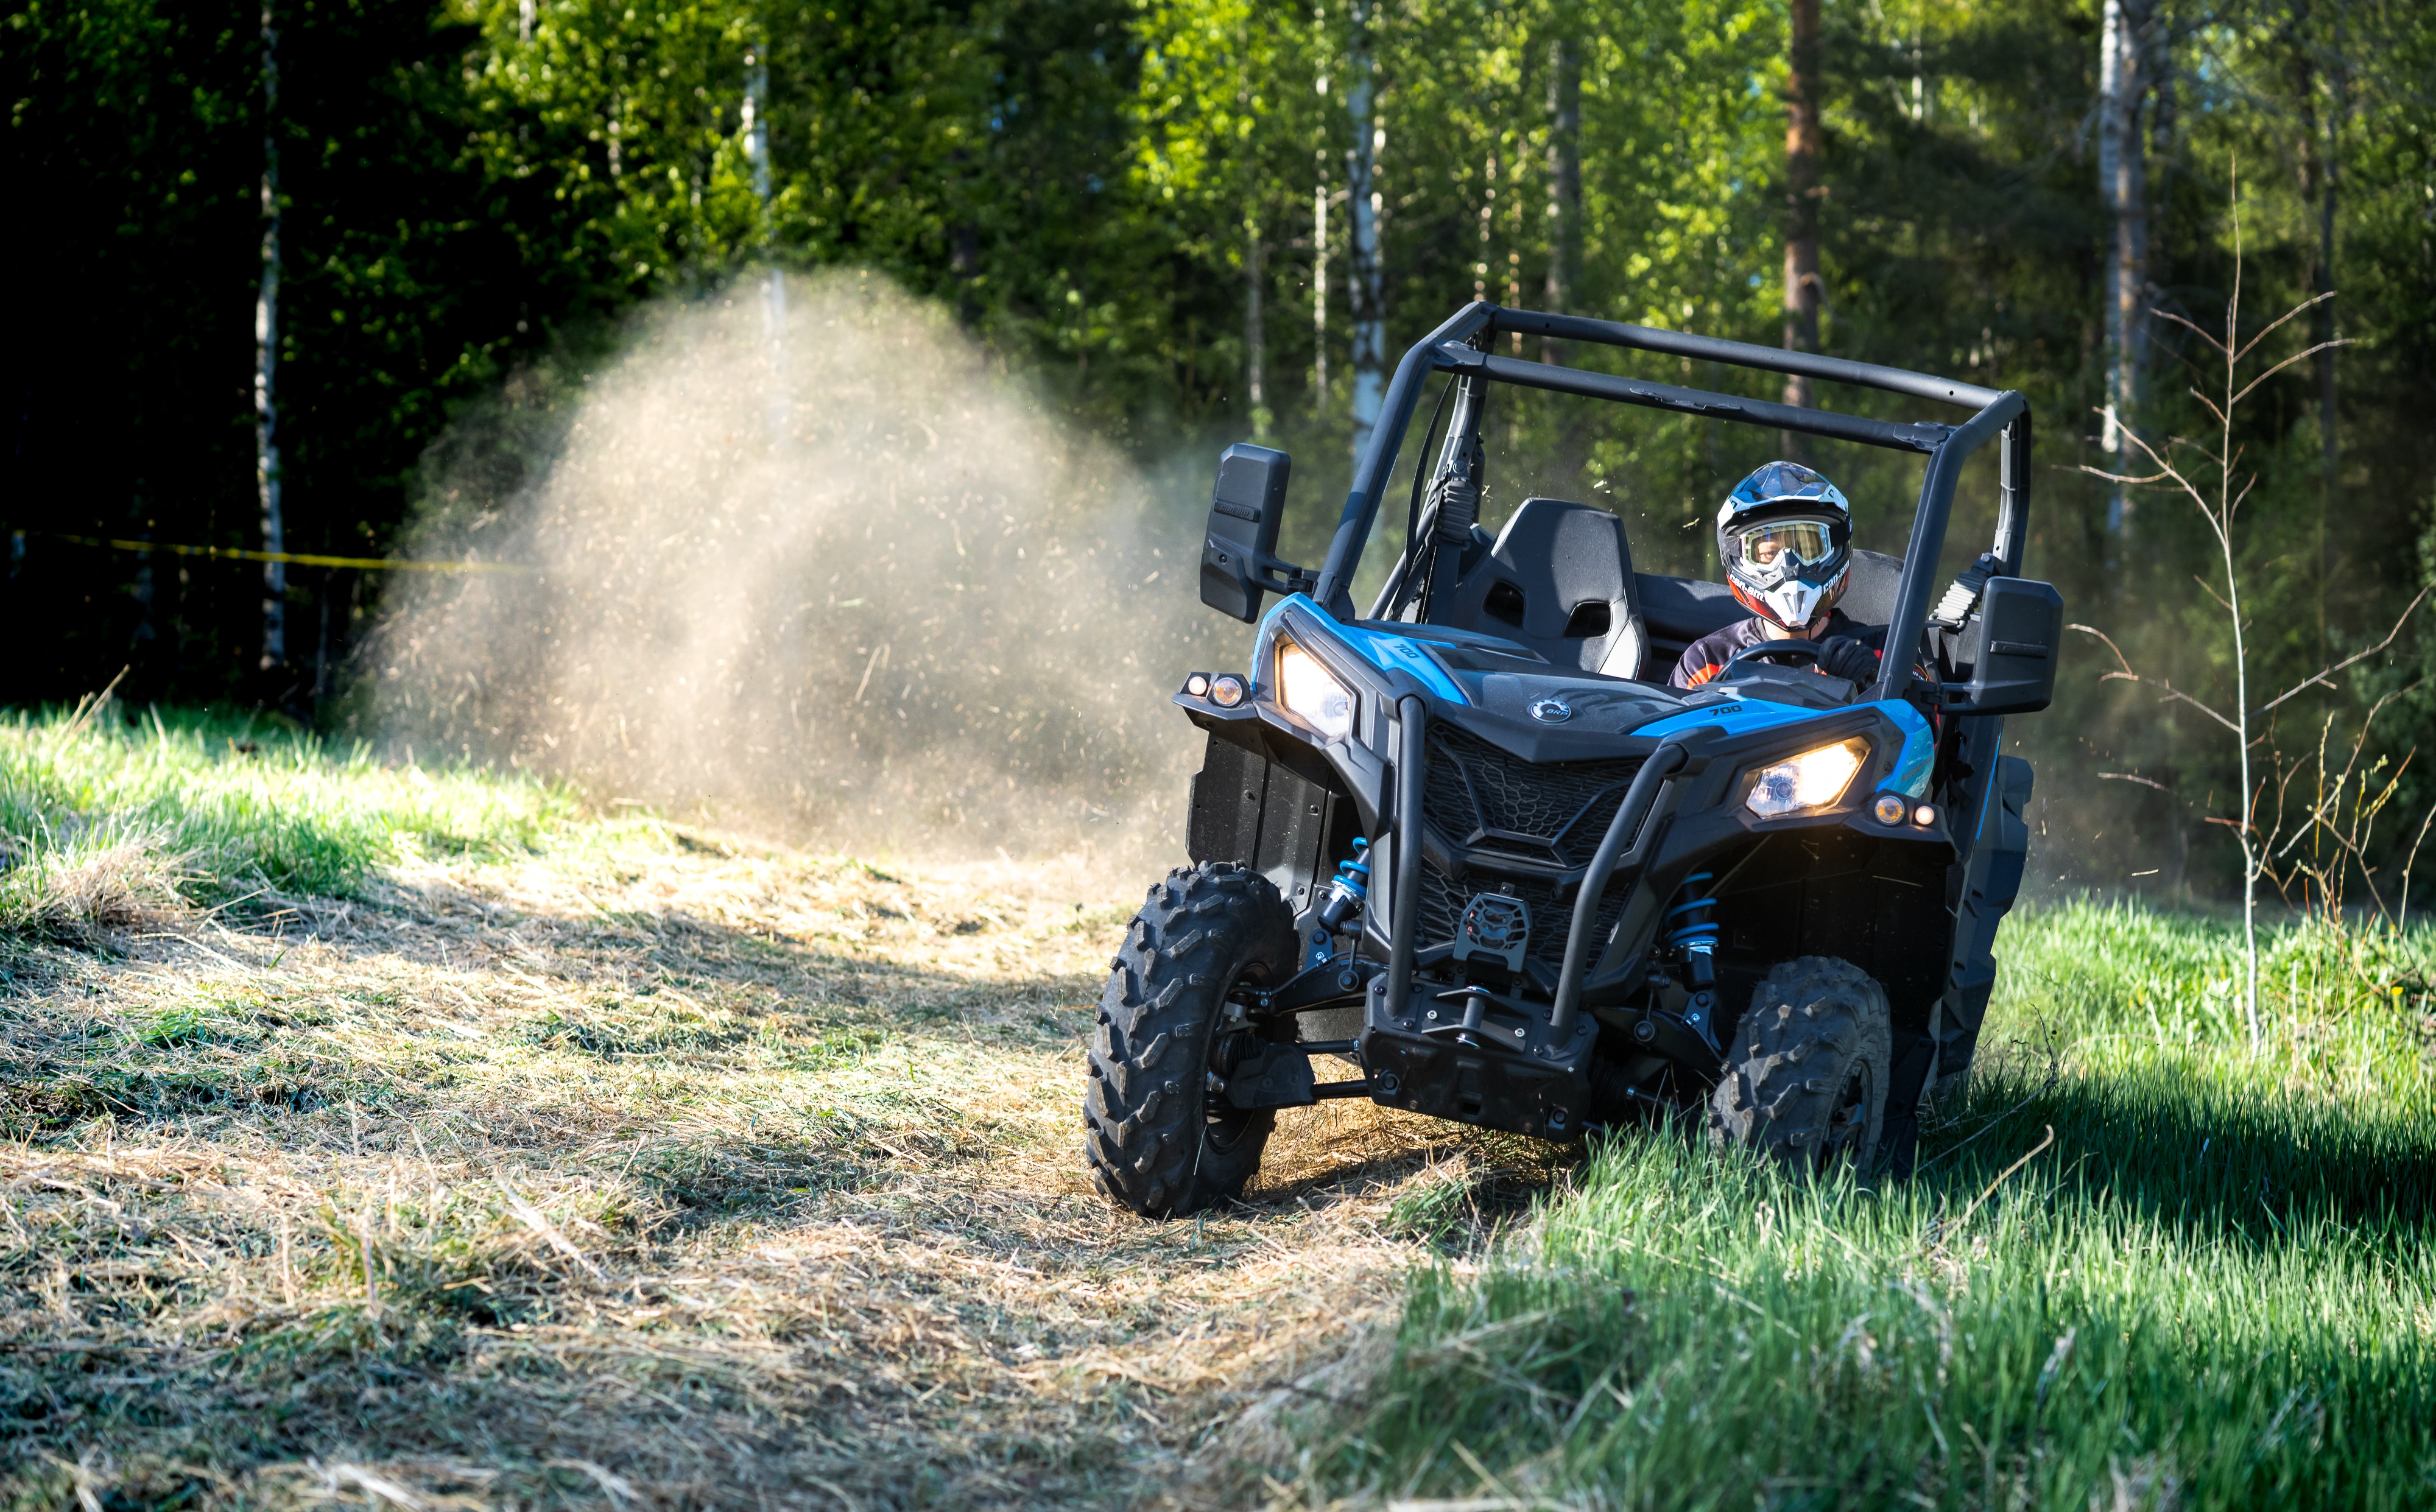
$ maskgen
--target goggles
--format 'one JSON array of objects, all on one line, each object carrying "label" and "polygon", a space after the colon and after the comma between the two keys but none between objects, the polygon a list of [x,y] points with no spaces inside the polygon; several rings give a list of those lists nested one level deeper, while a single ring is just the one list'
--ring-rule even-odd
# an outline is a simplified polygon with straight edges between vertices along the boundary
[{"label": "goggles", "polygon": [[1742,563],[1753,577],[1782,581],[1833,562],[1837,553],[1832,526],[1826,521],[1795,519],[1777,521],[1751,527],[1738,533]]}]

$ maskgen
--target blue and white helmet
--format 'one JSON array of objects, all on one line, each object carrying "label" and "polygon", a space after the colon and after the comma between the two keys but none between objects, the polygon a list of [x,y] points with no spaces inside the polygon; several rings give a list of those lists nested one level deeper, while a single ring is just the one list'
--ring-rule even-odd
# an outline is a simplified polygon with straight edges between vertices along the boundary
[{"label": "blue and white helmet", "polygon": [[1819,473],[1796,462],[1776,460],[1760,466],[1734,487],[1716,514],[1718,552],[1732,594],[1746,608],[1784,628],[1800,632],[1832,608],[1848,584],[1851,565],[1851,512],[1844,495]]}]

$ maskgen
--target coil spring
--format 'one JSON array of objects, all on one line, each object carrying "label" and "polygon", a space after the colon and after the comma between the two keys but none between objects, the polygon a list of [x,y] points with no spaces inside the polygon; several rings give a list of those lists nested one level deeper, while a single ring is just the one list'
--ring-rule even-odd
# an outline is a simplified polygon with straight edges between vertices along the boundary
[{"label": "coil spring", "polygon": [[1677,903],[1670,908],[1666,916],[1670,928],[1665,944],[1671,949],[1713,950],[1719,936],[1719,928],[1713,917],[1717,899],[1703,885],[1714,880],[1713,874],[1704,872],[1686,878],[1679,890]]}]

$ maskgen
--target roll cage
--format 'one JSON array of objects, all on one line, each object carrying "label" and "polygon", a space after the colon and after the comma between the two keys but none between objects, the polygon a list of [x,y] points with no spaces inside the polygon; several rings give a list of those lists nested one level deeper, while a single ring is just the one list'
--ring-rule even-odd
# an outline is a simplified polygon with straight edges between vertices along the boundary
[{"label": "roll cage", "polygon": [[[1467,414],[1475,432],[1485,383],[1496,382],[1923,454],[1929,460],[1905,548],[1886,642],[1889,647],[1918,645],[1925,630],[1956,489],[1965,461],[1992,439],[2000,441],[2000,510],[1992,547],[2002,577],[2019,577],[2026,532],[2031,419],[2024,395],[1905,370],[1618,322],[1509,308],[1474,301],[1410,348],[1398,364],[1368,445],[1360,456],[1339,524],[1312,590],[1314,599],[1342,618],[1351,618],[1350,585],[1379,512],[1390,473],[1431,373],[1456,374],[1458,407],[1432,487],[1434,513],[1441,489],[1466,485]],[[1974,411],[1963,423],[1894,422],[1675,386],[1494,354],[1487,348],[1497,335],[1511,333],[1636,350],[1870,388]],[[1392,573],[1381,603],[1400,600],[1430,541],[1417,533]],[[1868,699],[1899,699],[1908,680],[1908,659],[1889,655]]]}]

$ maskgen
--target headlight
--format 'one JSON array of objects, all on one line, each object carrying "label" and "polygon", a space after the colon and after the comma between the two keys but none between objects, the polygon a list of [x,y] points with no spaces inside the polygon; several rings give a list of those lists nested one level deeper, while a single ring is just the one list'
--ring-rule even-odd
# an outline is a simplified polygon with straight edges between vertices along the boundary
[{"label": "headlight", "polygon": [[1276,656],[1279,703],[1330,739],[1345,738],[1351,729],[1354,706],[1352,694],[1323,664],[1294,642],[1280,638]]},{"label": "headlight", "polygon": [[1868,741],[1857,738],[1818,748],[1759,770],[1745,805],[1757,817],[1767,818],[1830,804],[1840,797],[1868,756]]}]

